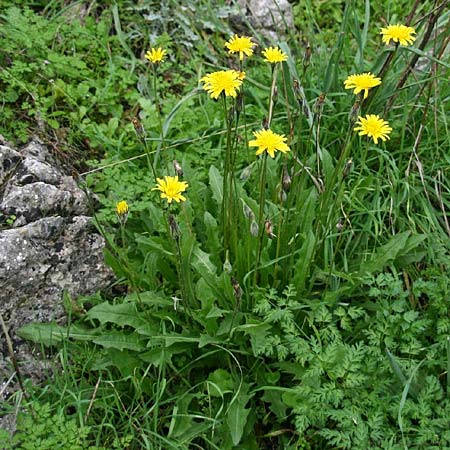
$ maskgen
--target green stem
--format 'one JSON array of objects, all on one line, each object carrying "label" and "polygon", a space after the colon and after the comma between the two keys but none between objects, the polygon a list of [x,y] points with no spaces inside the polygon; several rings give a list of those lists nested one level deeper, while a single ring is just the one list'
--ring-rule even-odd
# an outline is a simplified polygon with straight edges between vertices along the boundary
[{"label": "green stem", "polygon": [[153,90],[156,110],[158,119],[160,136],[160,143],[156,152],[154,160],[154,167],[158,167],[158,161],[161,150],[165,150],[164,132],[163,128],[162,115],[162,109],[160,100],[158,96],[157,83],[157,76],[156,65],[154,64],[152,65],[153,79]]},{"label": "green stem", "polygon": [[258,268],[260,261],[262,251],[262,247],[264,236],[264,228],[263,219],[265,199],[265,190],[266,170],[267,152],[264,152],[260,166],[260,174],[259,193],[260,195],[259,200],[258,229],[258,242],[256,263],[255,268],[254,283],[255,287],[257,286],[258,276]]},{"label": "green stem", "polygon": [[231,212],[228,208],[230,204],[230,199],[232,196],[232,184],[230,178],[230,174],[232,162],[232,157],[231,152],[232,148],[231,141],[231,122],[228,117],[226,98],[224,94],[223,95],[224,119],[227,127],[226,148],[223,181],[223,194],[221,212],[222,210],[222,225],[224,240],[224,249],[225,253],[229,251],[230,243],[230,228],[229,216]]}]

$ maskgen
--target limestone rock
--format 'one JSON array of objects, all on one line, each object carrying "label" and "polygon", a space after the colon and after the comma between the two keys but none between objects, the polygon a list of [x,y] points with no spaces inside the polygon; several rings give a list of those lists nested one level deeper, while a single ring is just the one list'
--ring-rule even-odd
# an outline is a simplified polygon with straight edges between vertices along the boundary
[{"label": "limestone rock", "polygon": [[[112,279],[112,274],[103,261],[104,240],[91,223],[88,198],[72,177],[67,176],[45,147],[38,142],[33,142],[19,152],[6,145],[0,145],[0,311],[6,323],[25,376],[40,380],[45,374],[45,363],[33,357],[27,344],[15,335],[15,331],[24,324],[34,321],[62,320],[63,315],[62,296],[65,291],[72,296],[85,295],[107,287]],[[0,394],[12,374],[7,348],[4,344],[0,349]]]},{"label": "limestone rock", "polygon": [[254,28],[265,36],[275,41],[287,34],[287,29],[293,27],[293,13],[291,4],[286,0],[238,0],[237,2],[241,9],[248,17]]}]

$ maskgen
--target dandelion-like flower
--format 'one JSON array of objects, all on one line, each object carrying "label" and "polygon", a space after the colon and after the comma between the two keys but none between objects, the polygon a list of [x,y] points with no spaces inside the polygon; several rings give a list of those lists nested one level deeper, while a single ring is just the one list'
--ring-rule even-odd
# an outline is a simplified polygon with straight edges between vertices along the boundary
[{"label": "dandelion-like flower", "polygon": [[279,48],[277,47],[269,47],[262,51],[262,55],[265,57],[264,60],[272,64],[281,63],[279,62],[287,61],[288,57],[288,55]]},{"label": "dandelion-like flower", "polygon": [[165,176],[164,179],[157,178],[157,186],[151,190],[159,190],[161,193],[161,198],[166,199],[169,204],[174,200],[179,203],[181,201],[185,201],[186,199],[182,194],[186,189],[188,187],[188,183],[178,180],[178,176],[173,177],[169,176]]},{"label": "dandelion-like flower", "polygon": [[116,204],[115,210],[117,215],[120,217],[118,218],[122,218],[128,214],[129,208],[127,203],[124,199]]},{"label": "dandelion-like flower", "polygon": [[229,49],[229,54],[239,53],[239,59],[242,61],[245,53],[246,56],[251,56],[253,53],[253,48],[256,44],[252,42],[250,37],[234,35],[230,40],[226,42],[225,47]]},{"label": "dandelion-like flower", "polygon": [[417,33],[414,28],[399,24],[395,25],[390,25],[385,28],[381,28],[380,34],[382,34],[382,41],[388,45],[392,39],[395,43],[399,42],[401,45],[406,46],[411,45],[415,41],[416,37],[412,35]]},{"label": "dandelion-like flower", "polygon": [[163,61],[167,53],[167,51],[159,47],[160,48],[152,48],[148,51],[146,52],[145,57],[148,60],[154,64],[159,63]]},{"label": "dandelion-like flower", "polygon": [[364,91],[364,99],[368,98],[368,92],[370,88],[377,86],[381,84],[381,79],[368,72],[369,73],[356,74],[348,76],[348,77],[344,82],[345,89],[354,89],[354,94],[358,94],[362,91]]},{"label": "dandelion-like flower", "polygon": [[264,129],[259,131],[253,132],[256,139],[249,142],[248,145],[252,147],[257,147],[256,156],[266,151],[273,159],[276,151],[281,151],[282,153],[286,153],[290,151],[289,147],[286,143],[287,138],[283,135],[280,135],[275,133],[269,129]]},{"label": "dandelion-like flower", "polygon": [[388,122],[382,119],[377,115],[372,114],[368,114],[365,118],[359,116],[354,131],[359,131],[360,136],[366,135],[373,139],[374,143],[377,144],[379,139],[386,142],[386,139],[390,139],[388,135],[389,135],[392,130]]},{"label": "dandelion-like flower", "polygon": [[203,89],[209,93],[213,99],[217,99],[223,91],[226,96],[237,97],[237,91],[240,87],[243,81],[242,81],[245,76],[245,72],[240,72],[233,70],[222,71],[214,72],[203,77],[201,80],[204,84]]}]

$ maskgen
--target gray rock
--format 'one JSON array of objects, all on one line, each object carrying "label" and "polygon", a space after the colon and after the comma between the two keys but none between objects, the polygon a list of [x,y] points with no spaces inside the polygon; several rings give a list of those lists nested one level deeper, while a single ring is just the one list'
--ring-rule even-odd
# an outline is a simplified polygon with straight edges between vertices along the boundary
[{"label": "gray rock", "polygon": [[[15,331],[26,323],[37,321],[65,320],[61,297],[65,291],[73,297],[89,294],[109,286],[113,274],[103,263],[104,238],[96,232],[91,222],[88,198],[72,177],[66,175],[44,146],[38,142],[33,142],[22,150],[16,151],[7,146],[0,147],[0,311],[7,325],[23,375],[36,381],[40,380],[48,373],[45,360],[34,355],[31,347],[16,336]],[[15,389],[11,380],[12,369],[5,344],[0,347],[0,396],[9,394]]]},{"label": "gray rock", "polygon": [[254,28],[265,36],[275,41],[287,34],[288,28],[292,28],[294,23],[292,5],[286,0],[238,0],[238,3],[244,13],[246,13]]},{"label": "gray rock", "polygon": [[9,175],[13,172],[15,168],[22,158],[21,154],[14,150],[4,145],[0,145],[0,189],[7,179]]}]

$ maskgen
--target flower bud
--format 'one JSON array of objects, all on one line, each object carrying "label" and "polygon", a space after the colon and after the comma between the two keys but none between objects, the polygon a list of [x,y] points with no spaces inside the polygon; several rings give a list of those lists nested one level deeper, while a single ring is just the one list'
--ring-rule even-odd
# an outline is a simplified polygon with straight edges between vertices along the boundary
[{"label": "flower bud", "polygon": [[266,219],[264,226],[265,227],[265,231],[269,238],[272,239],[276,237],[277,236],[273,234],[273,227],[272,222],[268,219]]},{"label": "flower bud", "polygon": [[256,217],[255,216],[252,210],[247,204],[243,202],[243,211],[246,218],[252,220]]},{"label": "flower bud", "polygon": [[181,235],[181,231],[176,221],[175,217],[171,214],[170,216],[169,214],[169,226],[172,238],[177,241]]},{"label": "flower bud", "polygon": [[224,263],[223,265],[223,269],[226,273],[230,274],[232,270],[232,266],[229,260],[229,254],[228,249],[226,253],[226,258]]},{"label": "flower bud", "polygon": [[286,165],[283,166],[282,183],[283,191],[288,192],[290,189],[291,183],[292,181],[291,176],[290,176]]},{"label": "flower bud", "polygon": [[183,171],[181,166],[178,162],[177,160],[173,160],[173,166],[176,173],[180,178],[183,176]]},{"label": "flower bud", "polygon": [[239,283],[236,278],[232,277],[231,278],[231,282],[233,287],[234,295],[237,301],[238,302],[239,302],[242,296],[242,290]]},{"label": "flower bud", "polygon": [[351,171],[353,166],[353,162],[352,159],[348,159],[345,164],[345,165],[343,169],[343,177],[346,178],[349,174]]},{"label": "flower bud", "polygon": [[144,139],[145,137],[145,132],[144,128],[142,124],[137,117],[133,117],[132,120],[133,125],[136,133],[139,139]]},{"label": "flower bud", "polygon": [[358,118],[360,111],[360,101],[358,100],[356,100],[352,107],[348,117],[350,124],[353,124]]},{"label": "flower bud", "polygon": [[252,173],[252,165],[248,165],[250,166],[245,167],[241,173],[240,178],[241,181],[245,181],[250,178],[250,177]]},{"label": "flower bud", "polygon": [[304,55],[303,60],[303,66],[305,70],[308,66],[309,66],[311,58],[312,53],[312,49],[309,42],[308,42],[306,46]]},{"label": "flower bud", "polygon": [[251,223],[250,228],[250,233],[253,237],[257,237],[259,233],[259,227],[257,223],[253,220]]}]

